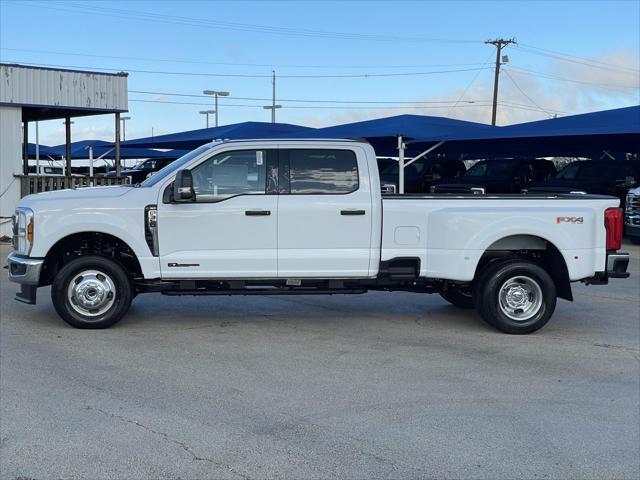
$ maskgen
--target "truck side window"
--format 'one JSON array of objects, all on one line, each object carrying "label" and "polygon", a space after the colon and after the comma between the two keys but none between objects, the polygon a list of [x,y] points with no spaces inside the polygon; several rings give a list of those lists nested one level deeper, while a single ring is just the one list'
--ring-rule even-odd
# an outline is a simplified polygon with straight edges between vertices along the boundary
[{"label": "truck side window", "polygon": [[289,168],[290,194],[346,194],[356,191],[359,187],[356,154],[350,150],[308,149],[290,149],[289,154]]},{"label": "truck side window", "polygon": [[266,172],[267,150],[243,150],[222,153],[208,159],[192,169],[193,185],[196,196],[196,202],[217,202],[235,196],[245,194],[264,194],[266,187]]}]

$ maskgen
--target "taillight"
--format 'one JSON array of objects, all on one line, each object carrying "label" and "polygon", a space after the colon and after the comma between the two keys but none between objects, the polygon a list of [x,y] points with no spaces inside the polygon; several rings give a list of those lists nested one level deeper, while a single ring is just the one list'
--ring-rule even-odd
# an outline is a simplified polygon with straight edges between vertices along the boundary
[{"label": "taillight", "polygon": [[621,248],[623,231],[623,216],[621,208],[607,208],[604,215],[605,219],[606,237],[606,247],[607,251],[611,250],[616,251]]}]

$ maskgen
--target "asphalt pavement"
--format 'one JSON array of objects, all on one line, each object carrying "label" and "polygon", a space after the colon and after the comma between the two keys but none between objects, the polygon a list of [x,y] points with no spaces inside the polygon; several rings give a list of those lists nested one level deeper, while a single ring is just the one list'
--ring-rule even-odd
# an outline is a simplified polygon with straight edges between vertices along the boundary
[{"label": "asphalt pavement", "polygon": [[[61,321],[52,308],[48,289],[40,289],[38,306],[26,306],[12,300],[16,287],[0,272],[0,479],[61,478],[116,479],[413,478],[640,479],[640,247],[624,245],[633,254],[630,280],[612,280],[609,286],[574,285],[575,303],[559,300],[555,315],[545,329],[528,336],[509,336],[490,329],[475,312],[457,310],[436,295],[378,292],[355,296],[253,297],[166,297],[153,294],[138,296],[126,318],[110,330],[77,331]],[[10,250],[3,244],[0,254],[4,259]]]}]

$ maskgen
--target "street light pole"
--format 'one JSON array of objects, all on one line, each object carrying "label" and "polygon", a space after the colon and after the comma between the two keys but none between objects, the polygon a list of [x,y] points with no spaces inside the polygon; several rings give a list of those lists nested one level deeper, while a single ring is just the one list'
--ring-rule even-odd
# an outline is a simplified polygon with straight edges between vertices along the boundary
[{"label": "street light pole", "polygon": [[216,111],[212,110],[204,110],[206,111],[201,111],[198,113],[205,115],[206,115],[206,128],[209,128],[209,114],[212,114],[217,112],[217,109]]},{"label": "street light pole", "polygon": [[125,116],[120,118],[121,122],[122,120],[122,141],[126,141],[126,121],[131,119],[132,118],[128,116]]},{"label": "street light pole", "polygon": [[205,95],[210,95],[214,96],[215,118],[215,125],[217,128],[218,124],[218,97],[225,97],[230,95],[231,94],[227,91],[204,90],[203,93]]}]

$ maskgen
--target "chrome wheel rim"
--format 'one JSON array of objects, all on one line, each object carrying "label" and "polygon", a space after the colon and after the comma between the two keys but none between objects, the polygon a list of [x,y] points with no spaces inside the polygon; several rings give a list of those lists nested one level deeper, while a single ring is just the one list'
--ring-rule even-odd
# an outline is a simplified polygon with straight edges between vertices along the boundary
[{"label": "chrome wheel rim", "polygon": [[539,312],[543,303],[543,297],[542,290],[538,282],[531,278],[526,276],[515,276],[505,281],[499,291],[499,306],[502,312],[509,318],[518,322],[523,322],[529,320]]},{"label": "chrome wheel rim", "polygon": [[84,316],[93,317],[97,317],[103,314],[111,308],[115,301],[116,297],[116,292],[114,282],[108,275],[103,272],[95,270],[86,270],[75,275],[69,284],[67,291],[67,298],[70,305],[76,312]]}]

